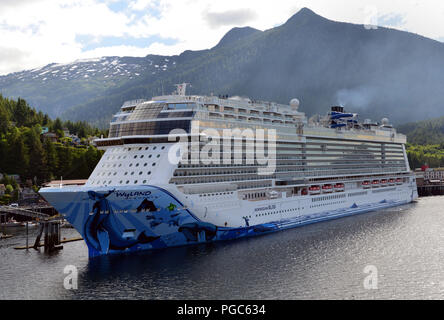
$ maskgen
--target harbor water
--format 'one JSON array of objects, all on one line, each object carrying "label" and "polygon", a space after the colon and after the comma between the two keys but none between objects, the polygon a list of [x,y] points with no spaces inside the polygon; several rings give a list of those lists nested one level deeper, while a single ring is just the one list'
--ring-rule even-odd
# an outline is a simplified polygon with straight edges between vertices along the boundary
[{"label": "harbor water", "polygon": [[[128,255],[112,256],[89,259],[86,246],[83,241],[64,244],[64,250],[49,254],[34,250],[14,250],[13,247],[25,245],[26,233],[24,228],[7,229],[15,237],[0,240],[0,299],[444,299],[444,197],[421,198],[409,205],[321,223],[254,238],[230,242],[169,249],[156,252],[145,252]],[[78,287],[74,290],[64,289],[65,266],[74,266],[78,272]],[[62,237],[69,238],[77,237],[78,233],[72,229],[62,229]],[[35,240],[37,228],[30,229],[30,244]],[[368,276],[373,278],[372,287],[368,286]]]}]

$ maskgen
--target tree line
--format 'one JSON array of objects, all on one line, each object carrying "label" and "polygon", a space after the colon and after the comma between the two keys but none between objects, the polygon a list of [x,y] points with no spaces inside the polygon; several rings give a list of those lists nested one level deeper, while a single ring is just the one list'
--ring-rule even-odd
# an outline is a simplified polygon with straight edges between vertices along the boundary
[{"label": "tree line", "polygon": [[49,116],[30,107],[25,100],[21,99],[14,100],[5,98],[0,95],[0,172],[7,174],[19,174],[22,180],[31,179],[35,185],[40,185],[46,181],[62,177],[66,179],[75,178],[87,178],[91,173],[101,157],[102,152],[91,146],[84,146],[76,147],[45,139],[42,135],[42,128],[47,127],[50,132],[55,132],[59,138],[64,137],[63,129],[68,128],[71,134],[76,134],[81,138],[92,136],[107,135],[105,131],[97,129],[85,122],[62,121],[58,119],[52,120]]}]

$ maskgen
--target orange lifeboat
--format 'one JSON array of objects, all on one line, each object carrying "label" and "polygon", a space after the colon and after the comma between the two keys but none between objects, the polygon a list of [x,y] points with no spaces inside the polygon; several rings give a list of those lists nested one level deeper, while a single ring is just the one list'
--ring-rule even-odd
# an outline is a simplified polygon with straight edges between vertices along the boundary
[{"label": "orange lifeboat", "polygon": [[343,192],[345,188],[345,185],[343,183],[339,183],[334,186],[336,192]]},{"label": "orange lifeboat", "polygon": [[375,187],[379,187],[380,185],[380,181],[379,180],[376,180],[372,181],[372,186]]},{"label": "orange lifeboat", "polygon": [[331,185],[324,185],[322,188],[323,192],[325,193],[329,193],[333,192],[333,186]]},{"label": "orange lifeboat", "polygon": [[321,190],[322,189],[318,186],[311,186],[309,189],[309,193],[312,195],[316,194],[320,194]]},{"label": "orange lifeboat", "polygon": [[364,181],[362,184],[365,190],[366,189],[367,189],[371,187],[370,181]]}]

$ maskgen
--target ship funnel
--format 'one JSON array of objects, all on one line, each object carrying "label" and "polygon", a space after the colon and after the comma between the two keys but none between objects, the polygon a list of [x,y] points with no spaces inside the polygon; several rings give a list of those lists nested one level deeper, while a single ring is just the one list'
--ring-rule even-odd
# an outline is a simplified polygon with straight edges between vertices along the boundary
[{"label": "ship funnel", "polygon": [[344,113],[344,107],[340,106],[332,106],[331,109],[332,112],[335,112]]}]

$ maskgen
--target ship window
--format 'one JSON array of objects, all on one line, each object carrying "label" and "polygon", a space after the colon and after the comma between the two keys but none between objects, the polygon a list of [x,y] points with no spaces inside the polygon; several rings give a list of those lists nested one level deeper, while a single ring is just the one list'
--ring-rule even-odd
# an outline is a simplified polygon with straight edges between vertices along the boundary
[{"label": "ship window", "polygon": [[131,163],[130,162],[129,167],[132,167],[133,164]]},{"label": "ship window", "polygon": [[160,156],[160,154],[158,154],[157,157],[158,159]]},{"label": "ship window", "polygon": [[153,150],[156,150],[158,148],[155,146],[154,145]]},{"label": "ship window", "polygon": [[156,164],[157,163],[153,163],[152,166],[155,166]]},{"label": "ship window", "polygon": [[137,157],[137,155],[134,155],[134,159],[138,158]]},{"label": "ship window", "polygon": [[163,147],[160,149],[164,150],[165,148],[165,146],[161,146]]},{"label": "ship window", "polygon": [[144,155],[141,155],[140,158],[144,158]]},{"label": "ship window", "polygon": [[137,184],[138,181],[136,180],[135,179],[134,184]]},{"label": "ship window", "polygon": [[149,176],[151,173],[151,171],[149,171],[148,174]]},{"label": "ship window", "polygon": [[129,180],[128,181],[127,179],[126,184],[129,184]]},{"label": "ship window", "polygon": [[124,175],[127,175],[128,173],[129,172],[125,172]]},{"label": "ship window", "polygon": [[139,163],[138,163],[134,166],[138,167],[139,165]]},{"label": "ship window", "polygon": [[147,181],[148,180],[144,180],[143,183],[146,183]]},{"label": "ship window", "polygon": [[131,175],[134,175],[134,172],[131,172]]},{"label": "ship window", "polygon": [[140,170],[139,175],[142,175],[143,172],[141,171]]},{"label": "ship window", "polygon": [[146,147],[145,150],[148,150],[149,148],[150,147]]},{"label": "ship window", "polygon": [[147,163],[144,163],[144,167],[148,166],[147,165]]}]

